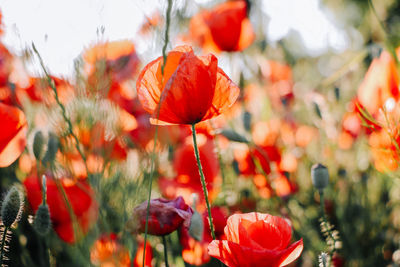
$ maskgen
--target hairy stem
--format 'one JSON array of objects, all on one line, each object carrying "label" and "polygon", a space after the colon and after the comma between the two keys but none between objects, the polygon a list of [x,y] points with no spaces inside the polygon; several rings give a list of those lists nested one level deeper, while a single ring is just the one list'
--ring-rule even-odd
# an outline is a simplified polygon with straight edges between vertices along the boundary
[{"label": "hairy stem", "polygon": [[3,266],[3,260],[5,252],[6,235],[7,235],[8,228],[9,227],[5,226],[2,238],[0,250],[1,251],[0,258],[0,266]]},{"label": "hairy stem", "polygon": [[[155,127],[155,133],[153,141],[153,149],[151,158],[150,175],[149,180],[150,178],[149,185],[148,196],[146,214],[145,232],[144,245],[144,249],[142,262],[142,266],[145,266],[146,245],[147,241],[148,229],[148,221],[150,210],[151,193],[152,187],[152,182],[154,174],[154,165],[156,154],[156,150],[158,130],[158,124]],[[163,77],[165,67],[167,59],[166,50],[169,40],[169,33],[170,21],[172,6],[172,0],[168,0],[168,5],[166,13],[166,22],[165,37],[164,44],[162,50],[163,59],[163,63],[161,67],[161,73]],[[158,119],[160,110],[161,100],[157,107],[156,116],[157,121]]]},{"label": "hairy stem", "polygon": [[206,185],[205,178],[202,167],[199,153],[197,143],[196,135],[195,124],[192,124],[192,127],[193,145],[196,159],[201,181],[202,186],[205,199],[208,212],[209,222],[212,237],[215,241],[216,238],[213,223],[210,205],[208,197],[208,191]]}]

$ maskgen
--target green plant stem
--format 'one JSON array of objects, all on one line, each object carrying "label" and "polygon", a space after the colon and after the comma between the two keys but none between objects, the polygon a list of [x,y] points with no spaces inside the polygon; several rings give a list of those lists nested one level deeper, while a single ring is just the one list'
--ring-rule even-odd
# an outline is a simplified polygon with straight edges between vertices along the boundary
[{"label": "green plant stem", "polygon": [[[148,231],[148,220],[150,212],[150,204],[151,198],[152,182],[154,174],[154,165],[156,152],[156,148],[158,131],[158,126],[156,123],[155,129],[155,133],[153,141],[153,149],[151,159],[149,188],[148,195],[146,214],[145,232],[144,245],[143,257],[142,262],[142,266],[145,267],[145,263],[146,247]],[[163,79],[164,70],[166,63],[167,59],[166,50],[169,40],[169,33],[170,21],[172,6],[172,0],[168,0],[168,5],[166,13],[166,22],[165,37],[164,44],[162,49],[163,61],[161,68],[162,79]],[[156,118],[158,121],[159,116],[162,98],[160,98],[160,102],[157,106],[156,114]],[[165,82],[162,80],[162,84]]]},{"label": "green plant stem", "polygon": [[380,19],[377,12],[372,0],[368,0],[369,5],[377,20],[382,30],[386,36],[385,37],[387,40],[387,44],[389,49],[397,64],[398,65],[400,64],[399,59],[398,59],[395,47],[391,40],[386,37],[389,35],[389,34],[384,24]]},{"label": "green plant stem", "polygon": [[167,242],[166,237],[164,236],[162,236],[163,245],[164,249],[164,254],[165,266],[168,267],[169,267],[168,260]]},{"label": "green plant stem", "polygon": [[330,238],[332,239],[333,243],[332,248],[333,246],[332,252],[332,256],[336,249],[336,239],[333,234],[329,224],[327,218],[325,211],[324,197],[323,190],[319,190],[320,202],[321,216],[323,221],[326,225],[327,227],[327,231]]},{"label": "green plant stem", "polygon": [[75,142],[75,146],[77,150],[84,162],[85,167],[88,177],[89,175],[89,171],[86,160],[86,157],[80,147],[80,143],[78,138],[73,131],[72,123],[70,119],[68,117],[66,113],[66,109],[64,105],[61,102],[58,95],[58,92],[55,85],[53,80],[49,74],[39,53],[34,44],[32,42],[32,47],[35,53],[39,59],[40,64],[45,74],[47,81],[49,85],[52,89],[55,95],[55,99],[58,105],[61,109],[63,118],[66,123],[67,123],[68,127],[68,131],[69,133],[73,138]]},{"label": "green plant stem", "polygon": [[202,167],[199,153],[197,143],[196,135],[195,124],[192,124],[191,127],[192,127],[193,145],[196,159],[199,172],[202,186],[205,199],[208,212],[209,221],[211,233],[213,240],[217,239],[216,238],[215,234],[214,229],[211,211],[210,205],[208,197],[208,191],[206,187],[206,184],[204,175]]},{"label": "green plant stem", "polygon": [[5,225],[3,236],[2,238],[0,250],[1,250],[0,261],[0,266],[3,266],[3,260],[5,252],[5,247],[6,237],[8,229],[7,225],[6,227]]}]

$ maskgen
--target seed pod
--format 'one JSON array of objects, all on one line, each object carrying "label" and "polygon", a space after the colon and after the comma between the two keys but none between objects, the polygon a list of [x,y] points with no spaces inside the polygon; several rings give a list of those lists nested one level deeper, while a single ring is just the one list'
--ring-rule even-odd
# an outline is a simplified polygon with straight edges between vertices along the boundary
[{"label": "seed pod", "polygon": [[44,137],[41,131],[37,131],[34,137],[33,144],[33,151],[34,155],[37,160],[41,160],[43,152],[44,138]]},{"label": "seed pod", "polygon": [[18,190],[17,186],[13,186],[8,192],[6,196],[3,201],[3,203],[1,209],[1,218],[4,225],[4,226],[9,227],[14,223],[18,221],[19,221],[23,206],[23,196],[19,189]]},{"label": "seed pod", "polygon": [[328,185],[329,181],[329,175],[328,170],[324,165],[317,163],[319,164],[314,164],[311,169],[311,176],[314,187],[321,191]]},{"label": "seed pod", "polygon": [[36,213],[35,218],[33,224],[33,226],[37,233],[43,236],[47,234],[49,232],[51,225],[50,214],[49,210],[48,205],[45,204],[41,204],[38,209]]}]

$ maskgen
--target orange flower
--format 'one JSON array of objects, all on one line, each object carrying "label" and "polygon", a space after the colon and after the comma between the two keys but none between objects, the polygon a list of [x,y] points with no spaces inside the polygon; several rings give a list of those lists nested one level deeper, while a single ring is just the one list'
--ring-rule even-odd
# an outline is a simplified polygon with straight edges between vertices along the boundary
[{"label": "orange flower", "polygon": [[399,86],[399,78],[396,67],[396,63],[392,56],[387,51],[383,51],[379,58],[375,58],[372,62],[368,70],[362,83],[358,89],[357,97],[361,105],[372,115],[376,115],[380,108],[384,107],[387,100],[391,98],[396,102],[400,99]]},{"label": "orange flower", "polygon": [[130,267],[130,260],[129,251],[125,248],[118,242],[116,234],[112,233],[108,235],[104,235],[97,240],[95,242],[91,249],[90,254],[91,261],[94,265],[102,267],[119,267],[117,266],[126,267]]},{"label": "orange flower", "polygon": [[142,71],[137,81],[137,90],[139,99],[145,110],[152,115],[152,122],[162,124],[193,124],[210,119],[221,114],[235,102],[239,94],[239,89],[217,65],[218,61],[214,55],[210,54],[207,56],[196,56],[190,46],[181,46],[168,53],[167,61],[165,65],[164,75],[161,74],[161,67],[164,59],[160,57],[147,65]]},{"label": "orange flower", "polygon": [[[140,242],[139,247],[138,247],[134,261],[134,263],[133,267],[143,267],[142,263],[144,250],[144,242]],[[145,264],[145,267],[150,267],[152,266],[151,263],[153,256],[152,248],[151,247],[149,243],[150,242],[146,242]]]},{"label": "orange flower", "polygon": [[208,247],[208,251],[211,256],[220,260],[229,267],[250,267],[255,266],[266,267],[285,266],[297,259],[300,255],[303,249],[303,243],[302,239],[290,245],[289,245],[292,236],[290,224],[285,219],[267,214],[253,212],[245,214],[236,214],[229,217],[225,231],[226,240],[213,240]]},{"label": "orange flower", "polygon": [[[16,87],[16,93],[17,99],[19,103],[24,103],[28,99],[33,102],[37,102],[41,103],[43,102],[47,105],[55,104],[56,102],[53,90],[49,85],[47,79],[43,78],[31,77],[27,86],[23,87]],[[73,86],[67,81],[63,79],[51,76],[52,81],[53,80],[56,87],[58,96],[61,102],[65,104],[69,101],[74,98],[75,92]]]},{"label": "orange flower", "polygon": [[[77,220],[77,229],[76,233],[73,225],[73,221],[71,217],[61,189],[57,185],[55,179],[48,175],[47,184],[47,203],[49,207],[52,226],[61,239],[68,243],[74,243],[82,236],[80,235],[87,233],[91,225],[97,220],[98,210],[98,205],[93,196],[94,193],[89,184],[84,181],[79,181],[75,182],[67,178],[60,178],[59,180]],[[34,174],[24,180],[24,185],[26,189],[28,201],[33,211],[36,211],[42,202],[41,180]]]},{"label": "orange flower", "polygon": [[[6,86],[8,81],[8,79],[12,69],[12,63],[13,57],[6,47],[1,43],[0,44],[0,88]],[[0,95],[0,100],[3,100],[1,96]],[[0,35],[1,33],[1,27],[0,29]]]},{"label": "orange flower", "polygon": [[190,35],[199,45],[208,50],[215,51],[241,51],[251,45],[255,38],[255,35],[251,24],[247,16],[247,7],[245,1],[231,1],[220,4],[211,10],[204,10],[192,18],[190,24]]},{"label": "orange flower", "polygon": [[118,41],[100,43],[87,50],[84,55],[85,65],[85,70],[89,76],[89,83],[96,84],[103,82],[107,82],[102,80],[104,78],[110,78],[112,82],[122,82],[134,76],[135,75],[140,61],[136,53],[134,44],[128,40],[124,40]]},{"label": "orange flower", "polygon": [[24,149],[26,144],[26,133],[28,128],[25,116],[23,112],[19,109],[15,107],[0,103],[0,124],[2,128],[0,135],[0,167],[6,167],[10,165],[20,156]]}]

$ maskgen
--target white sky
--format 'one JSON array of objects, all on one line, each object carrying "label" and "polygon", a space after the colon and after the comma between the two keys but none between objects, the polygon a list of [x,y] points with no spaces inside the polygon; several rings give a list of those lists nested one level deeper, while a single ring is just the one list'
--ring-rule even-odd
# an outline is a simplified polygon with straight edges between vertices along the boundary
[{"label": "white sky", "polygon": [[[156,8],[165,10],[166,1],[158,0],[11,0],[2,0],[1,9],[3,13],[3,21],[6,33],[3,39],[4,43],[15,52],[20,52],[24,47],[29,46],[34,42],[52,73],[68,75],[73,71],[73,60],[81,53],[83,49],[96,41],[99,37],[98,31],[103,26],[105,30],[104,37],[109,40],[128,39],[135,41],[136,32],[144,19],[144,15],[151,15]],[[270,17],[270,22],[266,28],[268,39],[274,42],[286,35],[291,29],[298,31],[306,47],[314,54],[323,52],[330,48],[340,52],[348,46],[348,39],[344,32],[336,27],[319,8],[319,0],[265,0],[263,11]],[[37,69],[38,65],[32,68]]]}]

